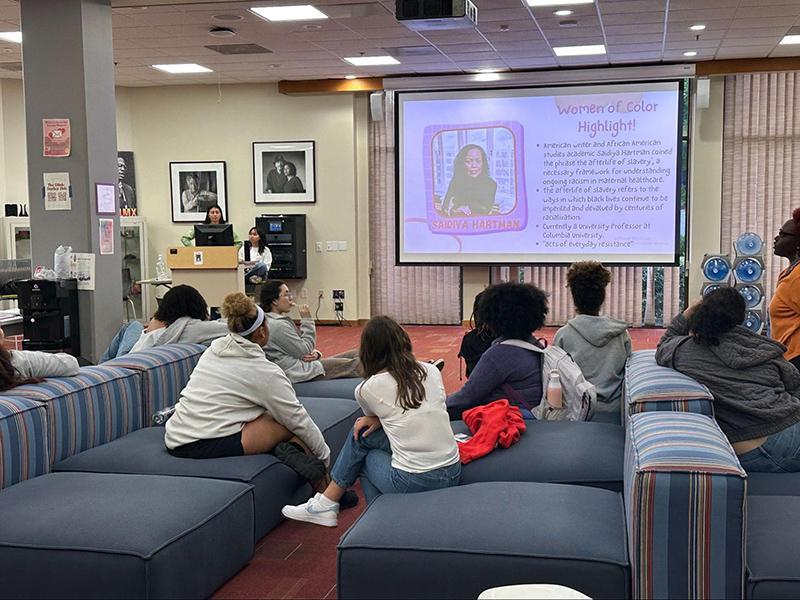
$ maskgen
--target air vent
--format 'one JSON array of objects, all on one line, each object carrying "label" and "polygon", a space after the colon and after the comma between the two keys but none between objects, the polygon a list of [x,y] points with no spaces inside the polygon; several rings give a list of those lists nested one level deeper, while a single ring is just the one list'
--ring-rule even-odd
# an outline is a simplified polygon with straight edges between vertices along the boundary
[{"label": "air vent", "polygon": [[273,53],[272,51],[259,45],[250,43],[251,44],[234,44],[212,45],[207,45],[204,47],[223,55],[241,55],[264,54]]},{"label": "air vent", "polygon": [[7,63],[0,63],[0,69],[13,72],[22,72],[22,62],[9,62]]},{"label": "air vent", "polygon": [[439,55],[440,53],[435,47],[427,45],[429,46],[410,46],[406,47],[384,48],[387,54],[395,58],[402,57],[413,57],[424,56]]}]

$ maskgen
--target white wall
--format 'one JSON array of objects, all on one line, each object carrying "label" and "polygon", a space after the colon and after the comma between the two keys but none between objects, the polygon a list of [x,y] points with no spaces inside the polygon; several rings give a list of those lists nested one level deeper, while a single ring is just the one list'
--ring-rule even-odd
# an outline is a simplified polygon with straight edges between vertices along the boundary
[{"label": "white wall", "polygon": [[22,81],[13,79],[0,79],[0,140],[0,159],[2,163],[0,167],[0,192],[2,196],[0,204],[11,203],[27,203],[27,168],[24,108]]}]

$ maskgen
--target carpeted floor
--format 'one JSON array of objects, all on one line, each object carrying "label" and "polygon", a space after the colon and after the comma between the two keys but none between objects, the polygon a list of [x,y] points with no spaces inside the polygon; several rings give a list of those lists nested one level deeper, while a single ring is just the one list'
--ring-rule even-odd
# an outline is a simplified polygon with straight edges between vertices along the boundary
[{"label": "carpeted floor", "polygon": [[[294,522],[285,522],[259,541],[253,560],[217,592],[216,598],[336,598],[336,546],[340,537],[364,510],[364,501],[362,496],[358,507],[341,513],[338,528],[329,528]],[[457,355],[464,328],[456,326],[408,326],[407,330],[412,340],[416,356],[420,359],[445,358],[446,364],[443,373],[446,390],[450,393],[459,389],[463,383],[460,379],[460,367]],[[357,347],[361,331],[361,327],[319,327],[318,332],[318,348],[328,356]],[[661,329],[641,329],[630,329],[634,350],[654,348],[663,333]],[[543,328],[538,334],[551,342],[557,328]]]}]

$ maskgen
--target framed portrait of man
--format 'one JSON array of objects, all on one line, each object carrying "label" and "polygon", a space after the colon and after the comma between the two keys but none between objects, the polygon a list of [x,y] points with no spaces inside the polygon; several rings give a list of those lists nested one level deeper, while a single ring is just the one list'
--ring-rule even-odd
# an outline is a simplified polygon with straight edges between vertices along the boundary
[{"label": "framed portrait of man", "polygon": [[205,218],[206,213],[211,206],[218,204],[222,209],[224,215],[228,214],[226,186],[226,163],[222,161],[201,161],[197,162],[170,162],[170,172],[172,211],[172,221],[177,223],[182,222],[202,222]]},{"label": "framed portrait of man", "polygon": [[297,142],[253,142],[254,203],[312,203],[316,202],[315,183],[315,141],[301,141]]}]

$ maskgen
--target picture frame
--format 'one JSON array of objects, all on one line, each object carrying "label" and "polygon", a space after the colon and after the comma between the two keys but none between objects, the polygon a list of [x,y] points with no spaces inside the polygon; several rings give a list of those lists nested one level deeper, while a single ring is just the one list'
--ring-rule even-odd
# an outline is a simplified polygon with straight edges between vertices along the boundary
[{"label": "picture frame", "polygon": [[222,208],[223,216],[228,221],[230,217],[228,211],[227,194],[226,161],[193,161],[191,162],[170,162],[170,189],[173,223],[200,223],[204,221],[207,211],[212,205],[217,204]]},{"label": "picture frame", "polygon": [[[273,142],[253,142],[253,164],[254,200],[255,204],[302,203],[316,203],[315,141],[303,141]],[[278,173],[279,163],[282,172]]]},{"label": "picture frame", "polygon": [[112,215],[116,213],[117,185],[112,183],[95,183],[96,201],[97,215]]}]

